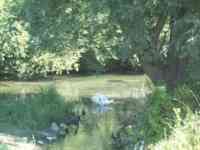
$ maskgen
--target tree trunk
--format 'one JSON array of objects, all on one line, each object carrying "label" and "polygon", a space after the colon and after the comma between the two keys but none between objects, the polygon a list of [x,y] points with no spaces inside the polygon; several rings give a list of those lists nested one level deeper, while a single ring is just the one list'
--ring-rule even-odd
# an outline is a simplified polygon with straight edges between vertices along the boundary
[{"label": "tree trunk", "polygon": [[143,64],[143,69],[144,71],[149,77],[153,82],[161,81],[164,80],[163,75],[163,71],[157,66],[150,64]]}]

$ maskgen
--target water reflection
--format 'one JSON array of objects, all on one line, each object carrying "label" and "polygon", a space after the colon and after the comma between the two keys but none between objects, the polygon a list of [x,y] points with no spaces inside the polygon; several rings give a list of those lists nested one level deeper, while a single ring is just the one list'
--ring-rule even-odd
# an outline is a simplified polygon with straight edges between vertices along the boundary
[{"label": "water reflection", "polygon": [[81,117],[80,126],[78,131],[77,134],[69,134],[63,139],[62,139],[56,143],[47,146],[45,149],[50,150],[116,150],[116,148],[113,136],[119,129],[134,124],[134,117],[136,114],[142,107],[139,103],[135,103],[135,102],[134,98],[130,100],[125,100],[124,99],[122,103],[113,104],[108,106],[100,107],[95,105],[89,104],[85,104],[77,105],[75,108],[77,111],[79,108],[83,110],[84,108],[85,115]]}]

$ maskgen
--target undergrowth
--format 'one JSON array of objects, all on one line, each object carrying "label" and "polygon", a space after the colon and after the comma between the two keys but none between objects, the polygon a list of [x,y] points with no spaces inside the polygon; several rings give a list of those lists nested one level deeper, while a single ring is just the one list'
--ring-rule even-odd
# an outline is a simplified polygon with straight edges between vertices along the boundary
[{"label": "undergrowth", "polygon": [[[135,149],[132,145],[144,140],[147,148],[151,144],[150,150],[175,150],[173,149],[181,150],[200,150],[200,140],[199,136],[200,128],[200,122],[197,120],[200,118],[200,114],[194,112],[199,111],[199,104],[200,102],[199,97],[199,93],[189,86],[183,85],[185,86],[180,86],[172,93],[167,91],[167,90],[164,86],[155,88],[152,94],[149,96],[145,111],[138,114],[137,118],[137,122],[134,123],[132,128],[126,127],[118,131],[119,136],[117,141],[121,142],[119,146],[123,147],[123,149]],[[180,147],[178,148],[174,147]]]},{"label": "undergrowth", "polygon": [[175,119],[176,124],[175,125],[172,129],[172,134],[168,137],[167,137],[155,144],[150,146],[149,149],[152,150],[175,150],[173,149],[180,150],[199,150],[200,148],[200,114],[198,113],[193,113],[192,111],[188,111],[186,117],[183,119],[182,119],[180,114],[180,110],[178,109],[179,110],[175,110],[176,114],[176,121]]},{"label": "undergrowth", "polygon": [[200,106],[199,91],[196,89],[200,89],[198,84],[191,85],[183,85],[178,87],[174,92],[169,94],[166,90],[160,89],[156,89],[150,98],[148,103],[146,112],[144,114],[144,126],[141,128],[144,130],[143,134],[145,141],[147,145],[151,145],[149,149],[154,150],[175,150],[173,149],[182,150],[200,150],[200,121],[199,123],[200,115],[199,110]]},{"label": "undergrowth", "polygon": [[38,94],[34,95],[26,95],[25,93],[19,96],[20,95],[10,97],[8,94],[7,98],[5,94],[3,94],[1,98],[0,105],[0,128],[4,127],[5,125],[8,129],[8,126],[12,126],[16,128],[27,129],[37,130],[46,127],[53,121],[55,121],[63,118],[70,110],[70,105],[67,105],[65,101],[64,97],[63,97],[59,95],[54,87],[49,87],[47,88],[42,88],[40,92]]},{"label": "undergrowth", "polygon": [[146,106],[146,109],[144,115],[144,126],[142,130],[143,130],[144,135],[144,140],[148,143],[150,143],[158,141],[158,140],[163,138],[169,132],[169,128],[168,124],[173,124],[173,118],[174,114],[173,113],[173,108],[178,104],[173,100],[172,96],[167,93],[165,88],[156,88],[154,92],[149,98],[149,100]]}]

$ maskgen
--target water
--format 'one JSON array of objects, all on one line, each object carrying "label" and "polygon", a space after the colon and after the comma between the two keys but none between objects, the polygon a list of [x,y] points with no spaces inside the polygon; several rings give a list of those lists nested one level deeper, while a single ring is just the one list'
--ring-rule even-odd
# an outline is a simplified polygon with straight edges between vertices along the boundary
[{"label": "water", "polygon": [[[76,114],[81,114],[82,110],[86,112],[84,116],[81,116],[80,126],[78,131],[75,135],[72,126],[71,131],[65,138],[58,139],[55,143],[43,146],[42,145],[42,149],[47,150],[130,150],[128,149],[135,150],[140,148],[135,149],[135,145],[142,145],[138,144],[137,135],[137,130],[138,114],[144,111],[144,106],[147,99],[145,98],[149,91],[145,76],[119,75],[103,75],[105,76],[74,77],[61,79],[57,79],[52,81],[28,82],[9,82],[3,83],[8,86],[0,86],[0,92],[5,93],[19,94],[21,99],[24,99],[28,96],[39,91],[40,87],[42,87],[50,85],[54,85],[60,94],[66,98],[66,101],[79,101],[73,105],[73,109]],[[91,102],[88,102],[89,98],[90,98],[97,93],[100,93],[105,95],[114,100],[114,103],[108,106],[99,107]]]},{"label": "water", "polygon": [[[102,107],[89,103],[80,102],[80,105],[75,106],[75,110],[76,108],[77,112],[79,108],[84,110],[86,113],[81,118],[80,126],[78,131],[75,135],[72,128],[72,132],[70,133],[63,139],[58,140],[56,143],[48,145],[43,148],[46,150],[116,150],[116,148],[120,150],[119,142],[115,144],[116,141],[122,139],[115,139],[113,135],[116,135],[120,129],[125,128],[131,128],[134,124],[136,117],[137,113],[143,110],[143,103],[138,103],[138,100],[134,99],[124,99],[120,101],[115,101],[115,103],[106,107],[102,112]],[[127,139],[127,142],[130,142],[134,143],[134,141],[130,139]],[[129,132],[133,132],[132,128]]]}]

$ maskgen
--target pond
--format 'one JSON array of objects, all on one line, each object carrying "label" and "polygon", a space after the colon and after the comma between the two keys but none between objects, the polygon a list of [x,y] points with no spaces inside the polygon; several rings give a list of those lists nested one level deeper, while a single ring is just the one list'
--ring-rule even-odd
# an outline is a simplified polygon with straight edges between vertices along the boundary
[{"label": "pond", "polygon": [[[125,148],[128,144],[129,148],[132,144],[133,148],[137,141],[137,131],[135,131],[138,125],[137,121],[139,117],[140,112],[144,111],[146,100],[147,100],[146,95],[150,92],[151,88],[151,83],[148,78],[144,75],[139,76],[123,75],[105,75],[101,76],[78,77],[62,78],[57,78],[53,80],[49,81],[25,82],[1,82],[0,89],[0,93],[22,93],[36,93],[41,86],[45,86],[54,85],[58,91],[60,95],[64,96],[66,101],[71,101],[69,100],[78,101],[72,106],[75,114],[81,115],[80,120],[78,131],[75,134],[73,127],[70,127],[70,132],[63,138],[61,138],[50,144],[45,145],[41,146],[42,149],[47,150],[115,150]],[[114,103],[102,108],[103,107],[98,106],[91,102],[91,97],[97,93],[101,93],[107,96],[114,101]],[[126,138],[126,132],[130,136]],[[0,132],[1,130],[1,126],[0,124]],[[84,114],[81,113],[84,111]]]},{"label": "pond", "polygon": [[[58,143],[51,144],[44,148],[50,150],[78,150],[116,150],[116,148],[120,148],[119,141],[115,140],[122,140],[114,138],[121,138],[116,136],[119,130],[125,128],[129,128],[130,132],[134,131],[130,128],[134,128],[134,122],[136,122],[137,114],[141,111],[143,111],[143,103],[136,103],[136,101],[132,101],[130,98],[129,100],[123,100],[123,102],[117,102],[109,106],[103,107],[105,108],[100,108],[100,106],[96,106],[91,104],[84,104],[86,105],[81,104],[81,106],[76,105],[86,111],[85,115],[81,117],[80,125],[77,133],[75,135],[74,132],[69,134],[63,139],[59,140]],[[123,142],[133,142],[134,142],[134,138],[130,141],[132,139],[126,139],[128,140]]]}]

